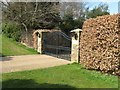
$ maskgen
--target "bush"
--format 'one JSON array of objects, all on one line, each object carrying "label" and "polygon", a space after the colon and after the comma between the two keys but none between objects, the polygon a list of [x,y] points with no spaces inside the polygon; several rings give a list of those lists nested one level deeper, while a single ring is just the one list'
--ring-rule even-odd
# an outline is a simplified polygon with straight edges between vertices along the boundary
[{"label": "bush", "polygon": [[2,30],[3,34],[9,38],[11,38],[16,41],[20,41],[20,27],[16,24],[4,24],[6,23],[2,24]]},{"label": "bush", "polygon": [[74,19],[72,15],[66,15],[66,17],[65,15],[63,19],[60,23],[59,28],[64,32],[69,35],[71,30],[77,29],[78,28],[82,29],[83,21],[84,23],[85,19],[84,17],[80,17],[76,19]]}]

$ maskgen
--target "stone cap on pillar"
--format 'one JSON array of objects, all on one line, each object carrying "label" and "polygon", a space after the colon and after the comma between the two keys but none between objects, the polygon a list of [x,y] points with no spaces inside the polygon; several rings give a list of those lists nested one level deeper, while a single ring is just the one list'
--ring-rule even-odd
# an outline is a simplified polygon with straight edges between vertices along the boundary
[{"label": "stone cap on pillar", "polygon": [[74,32],[81,32],[83,30],[81,29],[77,28],[79,29],[75,29],[70,31],[71,33]]}]

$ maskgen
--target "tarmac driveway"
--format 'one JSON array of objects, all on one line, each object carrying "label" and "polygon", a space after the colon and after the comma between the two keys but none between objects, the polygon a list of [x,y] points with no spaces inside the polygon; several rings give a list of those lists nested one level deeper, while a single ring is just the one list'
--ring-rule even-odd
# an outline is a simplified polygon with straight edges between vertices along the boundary
[{"label": "tarmac driveway", "polygon": [[2,64],[2,68],[1,66],[0,69],[2,69],[2,71],[0,71],[0,73],[6,73],[20,71],[29,70],[38,69],[51,67],[56,66],[67,64],[69,64],[72,62],[63,59],[59,59],[51,56],[45,55],[23,55],[21,56],[16,56],[2,57],[2,61],[1,59],[0,64]]}]

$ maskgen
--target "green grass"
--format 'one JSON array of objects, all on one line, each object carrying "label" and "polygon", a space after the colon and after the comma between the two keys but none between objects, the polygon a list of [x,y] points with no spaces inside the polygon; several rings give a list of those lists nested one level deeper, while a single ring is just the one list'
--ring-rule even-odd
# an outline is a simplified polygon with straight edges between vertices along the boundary
[{"label": "green grass", "polygon": [[2,35],[0,35],[0,40],[2,37],[2,42],[0,42],[0,45],[2,45],[2,47],[0,47],[0,50],[3,50],[1,51],[0,52],[2,55],[3,56],[9,56],[22,55],[28,55],[33,54],[37,54],[39,53],[34,50],[30,48],[28,48],[25,46],[17,42],[13,41],[13,40],[6,37]]},{"label": "green grass", "polygon": [[2,75],[3,77],[2,76],[3,81],[2,82],[3,88],[118,88],[118,78],[115,76],[108,75],[102,74],[98,72],[85,70],[81,65],[77,64],[70,64],[66,65],[59,66],[43,69],[35,70],[25,71],[17,72],[7,73]]}]

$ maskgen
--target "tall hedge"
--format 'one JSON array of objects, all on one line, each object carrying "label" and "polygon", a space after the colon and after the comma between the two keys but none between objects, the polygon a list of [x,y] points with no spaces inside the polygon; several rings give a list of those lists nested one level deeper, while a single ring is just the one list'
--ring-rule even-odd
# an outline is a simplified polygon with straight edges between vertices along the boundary
[{"label": "tall hedge", "polygon": [[80,63],[86,67],[88,69],[93,69],[113,74],[120,75],[120,62],[119,60],[120,50],[118,46],[119,46],[120,23],[120,14],[116,14],[118,15],[112,15],[100,16],[96,18],[92,18],[85,21],[82,28],[83,32],[81,33],[80,50]]}]

